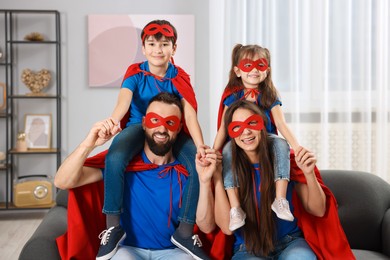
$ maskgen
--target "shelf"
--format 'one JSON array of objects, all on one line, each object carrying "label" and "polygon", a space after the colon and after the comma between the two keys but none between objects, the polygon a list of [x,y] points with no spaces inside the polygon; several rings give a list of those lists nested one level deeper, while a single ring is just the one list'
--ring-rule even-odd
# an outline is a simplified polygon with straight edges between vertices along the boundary
[{"label": "shelf", "polygon": [[16,95],[8,96],[9,98],[14,99],[58,99],[61,97],[57,95],[29,95],[23,94],[25,95]]},{"label": "shelf", "polygon": [[5,202],[0,202],[0,210],[11,210],[9,209],[15,210],[22,209],[20,210],[33,209],[49,209],[56,205],[55,201],[53,201],[53,202],[49,204],[33,206],[21,207],[16,207],[11,201],[8,205],[8,208],[6,208],[6,206]]},{"label": "shelf", "polygon": [[[0,80],[6,84],[6,109],[0,111],[1,132],[0,136],[2,149],[6,151],[6,165],[0,168],[0,192],[5,195],[0,204],[0,210],[50,209],[55,203],[50,204],[51,198],[41,202],[49,203],[45,205],[22,207],[17,207],[13,204],[14,192],[12,182],[21,177],[21,173],[32,166],[36,167],[36,172],[46,172],[52,177],[60,165],[62,148],[61,131],[62,127],[61,122],[61,87],[62,83],[61,76],[61,24],[60,13],[56,10],[18,10],[6,9],[0,11],[0,26],[4,35],[1,48],[3,55],[0,61]],[[38,123],[35,129],[25,127],[25,131],[33,132],[38,131],[50,131],[52,148],[30,149],[23,151],[16,151],[18,131],[26,122],[26,117],[28,113],[41,114],[50,114],[50,129],[42,128],[42,123]],[[44,67],[53,72],[52,75],[53,89],[37,94],[32,93],[20,83],[19,70],[27,64],[32,64]],[[42,41],[26,40],[25,36],[32,36],[31,32],[39,32],[44,37]],[[47,160],[47,163],[42,163],[41,159]]]},{"label": "shelf", "polygon": [[4,171],[8,169],[9,167],[9,165],[5,164],[7,165],[0,165],[0,171]]},{"label": "shelf", "polygon": [[54,148],[51,148],[47,149],[29,149],[26,151],[18,151],[14,149],[12,149],[8,152],[11,154],[55,154],[61,152],[58,149]]},{"label": "shelf", "polygon": [[15,40],[11,41],[7,41],[7,43],[16,44],[39,44],[37,45],[42,44],[59,44],[59,42],[57,41],[34,41],[18,40]]}]

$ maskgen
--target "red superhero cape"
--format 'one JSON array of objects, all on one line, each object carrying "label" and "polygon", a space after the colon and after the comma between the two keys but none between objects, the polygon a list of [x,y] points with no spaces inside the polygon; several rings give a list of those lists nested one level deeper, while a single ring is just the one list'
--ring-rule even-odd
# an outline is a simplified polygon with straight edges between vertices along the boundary
[{"label": "red superhero cape", "polygon": [[[306,240],[319,259],[344,259],[355,259],[339,219],[337,208],[337,202],[332,192],[324,184],[318,168],[316,166],[315,171],[316,177],[322,188],[326,196],[326,212],[324,217],[316,217],[306,212],[295,191],[294,191],[292,200],[294,207],[294,214],[298,221],[298,225],[303,232]],[[306,179],[302,171],[296,164],[293,151],[291,150],[290,154],[291,176],[291,180],[306,184]]]},{"label": "red superhero cape", "polygon": [[[56,239],[60,255],[62,260],[73,259],[95,259],[98,251],[100,242],[98,236],[106,227],[105,215],[102,212],[104,200],[104,184],[102,180],[97,182],[69,190],[68,201],[68,228],[66,233]],[[199,231],[198,227],[195,225],[194,231],[200,236],[205,250],[213,259],[229,259],[231,255],[231,250],[233,241],[231,237],[227,237],[221,231],[217,230],[209,234],[205,234]],[[152,164],[145,164],[140,157],[136,158],[126,168],[127,171],[138,171],[152,169],[159,166]],[[107,150],[87,159],[84,166],[99,168],[104,168],[104,158]]]},{"label": "red superhero cape", "polygon": [[218,113],[217,127],[218,131],[221,124],[222,118],[222,117],[224,109],[224,102],[226,98],[234,93],[235,93],[243,89],[243,87],[235,87],[232,89],[225,88],[224,92],[223,93],[220,101]]},{"label": "red superhero cape", "polygon": [[[173,64],[173,65],[178,71],[176,77],[169,79],[183,97],[193,107],[196,112],[197,110],[197,103],[194,91],[191,84],[189,75],[180,67]],[[154,77],[158,80],[161,80],[161,78],[147,71],[141,70],[140,65],[142,63],[136,63],[129,66],[125,74],[123,81],[132,76],[138,73],[144,73],[144,75],[149,75]],[[125,115],[121,121],[121,125],[123,125],[123,120],[128,120],[128,116]],[[184,128],[187,133],[189,132],[185,123],[184,118],[183,120],[184,124]]]}]

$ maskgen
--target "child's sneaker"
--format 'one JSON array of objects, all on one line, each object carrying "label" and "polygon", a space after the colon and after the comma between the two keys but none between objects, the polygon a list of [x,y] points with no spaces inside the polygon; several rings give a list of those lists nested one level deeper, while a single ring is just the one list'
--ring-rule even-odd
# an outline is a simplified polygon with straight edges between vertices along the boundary
[{"label": "child's sneaker", "polygon": [[246,214],[245,213],[241,208],[233,207],[230,211],[230,217],[229,230],[232,231],[233,231],[243,226],[245,223]]},{"label": "child's sneaker", "polygon": [[271,206],[272,209],[276,214],[278,218],[289,221],[293,221],[294,219],[294,217],[291,212],[289,206],[289,202],[284,198],[278,198],[280,199],[275,199]]},{"label": "child's sneaker", "polygon": [[116,252],[121,241],[125,239],[126,235],[124,231],[121,227],[122,226],[117,226],[115,227],[111,227],[108,229],[103,231],[99,236],[101,240],[100,246],[96,260],[106,260],[112,258]]}]

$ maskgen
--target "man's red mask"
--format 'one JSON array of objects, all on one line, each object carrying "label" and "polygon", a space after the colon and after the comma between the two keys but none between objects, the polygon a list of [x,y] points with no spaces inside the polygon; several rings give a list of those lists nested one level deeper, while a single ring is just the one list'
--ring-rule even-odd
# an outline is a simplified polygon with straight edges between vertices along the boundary
[{"label": "man's red mask", "polygon": [[260,131],[260,130],[264,129],[264,123],[263,119],[260,115],[256,114],[253,114],[253,115],[247,118],[244,122],[240,121],[233,121],[229,124],[228,129],[228,133],[231,138],[235,138],[241,135],[246,128],[250,128],[251,129]]},{"label": "man's red mask", "polygon": [[241,70],[245,72],[249,72],[253,70],[255,68],[260,71],[264,72],[269,66],[268,67],[268,62],[265,58],[261,58],[259,59],[254,61],[249,59],[242,59],[237,67]]},{"label": "man's red mask", "polygon": [[158,33],[160,33],[166,37],[175,37],[173,28],[170,25],[166,24],[161,25],[153,23],[151,24],[149,24],[144,30],[144,34],[142,40],[143,41],[144,41],[146,36],[149,36],[154,35]]},{"label": "man's red mask", "polygon": [[176,116],[172,115],[172,116],[165,117],[161,117],[161,116],[153,112],[150,112],[146,114],[145,119],[145,126],[148,128],[154,128],[158,127],[162,125],[172,132],[174,132],[178,130],[180,126],[180,119]]}]

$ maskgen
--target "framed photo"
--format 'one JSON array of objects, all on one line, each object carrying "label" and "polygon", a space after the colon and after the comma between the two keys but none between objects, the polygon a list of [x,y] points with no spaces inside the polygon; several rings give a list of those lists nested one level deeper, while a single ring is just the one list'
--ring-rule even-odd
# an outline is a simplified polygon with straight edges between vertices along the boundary
[{"label": "framed photo", "polygon": [[4,110],[5,110],[6,106],[6,87],[5,83],[0,82],[0,112]]},{"label": "framed photo", "polygon": [[51,130],[52,126],[51,119],[51,114],[25,114],[25,129],[27,148],[32,149],[46,149],[51,148]]}]

